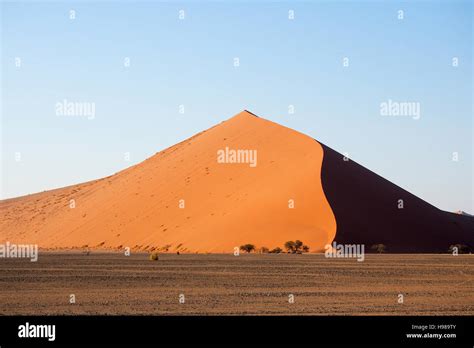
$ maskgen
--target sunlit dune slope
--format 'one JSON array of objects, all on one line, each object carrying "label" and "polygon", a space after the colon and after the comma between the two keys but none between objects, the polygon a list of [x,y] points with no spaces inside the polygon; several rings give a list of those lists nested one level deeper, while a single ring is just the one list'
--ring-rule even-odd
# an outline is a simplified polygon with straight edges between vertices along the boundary
[{"label": "sunlit dune slope", "polygon": [[[0,201],[0,242],[25,243],[36,243],[42,248],[120,248],[129,247],[136,250],[163,250],[187,252],[233,252],[234,247],[247,243],[270,248],[281,247],[288,240],[300,239],[314,251],[318,251],[333,240],[336,233],[336,221],[323,191],[321,180],[323,149],[319,143],[307,136],[244,111],[230,119],[197,135],[158,153],[145,161],[106,178],[64,188],[7,200]],[[218,150],[256,150],[256,163],[218,163]]]}]

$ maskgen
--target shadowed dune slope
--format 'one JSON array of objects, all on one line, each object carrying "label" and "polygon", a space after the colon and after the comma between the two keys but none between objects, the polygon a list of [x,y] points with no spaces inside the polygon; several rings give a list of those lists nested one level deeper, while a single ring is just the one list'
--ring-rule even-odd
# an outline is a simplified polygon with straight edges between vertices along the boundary
[{"label": "shadowed dune slope", "polygon": [[[351,160],[343,161],[343,155],[322,144],[324,151],[324,157],[321,178],[326,196],[336,217],[337,225],[336,241],[342,244],[351,243],[364,244],[369,247],[374,244],[386,244],[388,252],[446,252],[452,244],[463,244],[474,247],[474,218],[470,216],[451,213],[440,210]],[[399,200],[403,200],[403,209],[399,209]]]},{"label": "shadowed dune slope", "polygon": [[[234,247],[247,243],[274,248],[290,240],[300,239],[310,246],[312,251],[321,250],[335,238],[336,222],[321,185],[322,147],[310,137],[256,116],[245,111],[224,122],[167,149],[138,164],[106,178],[77,185],[8,200],[0,201],[0,242],[25,243],[37,243],[42,248],[118,248],[129,247],[136,250],[163,250],[187,252],[233,252]],[[217,152],[226,148],[230,150],[257,150],[256,167],[246,163],[217,163]],[[294,204],[294,209],[289,208],[290,199]]]}]

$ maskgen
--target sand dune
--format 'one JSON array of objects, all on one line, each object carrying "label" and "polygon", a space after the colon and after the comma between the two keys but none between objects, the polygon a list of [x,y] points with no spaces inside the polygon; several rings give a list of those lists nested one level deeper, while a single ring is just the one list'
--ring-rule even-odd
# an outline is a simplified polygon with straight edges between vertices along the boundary
[{"label": "sand dune", "polygon": [[[167,149],[138,164],[106,178],[64,188],[12,199],[0,201],[0,242],[37,244],[44,249],[67,248],[117,249],[129,247],[133,250],[154,250],[174,252],[229,253],[242,244],[249,243],[270,248],[281,247],[286,241],[300,239],[316,253],[332,242],[364,244],[368,248],[374,244],[385,244],[390,252],[446,252],[451,244],[464,244],[474,248],[474,217],[444,212],[352,161],[345,161],[341,154],[307,136],[244,111],[228,120]],[[403,208],[398,207],[403,200]]]},{"label": "sand dune", "polygon": [[[133,249],[149,250],[154,249],[187,252],[233,252],[234,247],[247,243],[274,248],[290,240],[300,239],[310,246],[312,251],[322,250],[326,244],[332,241],[336,232],[336,222],[321,185],[322,146],[310,137],[263,119],[245,111],[224,122],[163,151],[139,164],[106,178],[77,185],[0,202],[0,217],[1,240],[16,243],[36,243],[42,248],[120,248],[128,246]],[[218,163],[218,151],[228,152],[224,159],[231,160],[230,151],[239,150],[256,150],[256,166],[246,163]],[[74,208],[69,207],[72,199],[76,203]]]}]

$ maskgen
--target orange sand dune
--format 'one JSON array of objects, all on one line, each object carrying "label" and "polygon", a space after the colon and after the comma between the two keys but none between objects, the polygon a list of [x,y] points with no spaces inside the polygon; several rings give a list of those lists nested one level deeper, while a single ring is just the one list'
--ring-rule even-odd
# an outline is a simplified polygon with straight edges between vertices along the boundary
[{"label": "orange sand dune", "polygon": [[[41,248],[120,248],[127,247],[144,250],[169,248],[169,251],[230,253],[237,246],[247,243],[274,248],[290,240],[300,239],[314,251],[320,251],[335,238],[336,221],[321,186],[322,146],[312,138],[244,111],[225,122],[158,153],[145,161],[106,178],[73,186],[3,201],[0,202],[0,242],[35,243]],[[257,150],[257,165],[253,167],[247,163],[218,163],[217,151],[226,149]],[[294,209],[289,209],[289,200],[294,200]],[[70,207],[72,199],[76,207]]]}]

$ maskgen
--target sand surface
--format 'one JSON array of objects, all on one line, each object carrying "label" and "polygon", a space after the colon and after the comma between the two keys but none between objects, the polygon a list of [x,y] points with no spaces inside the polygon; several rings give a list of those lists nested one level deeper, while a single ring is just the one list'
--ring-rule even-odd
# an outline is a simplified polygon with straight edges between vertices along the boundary
[{"label": "sand surface", "polygon": [[[147,254],[133,254],[129,257],[119,254],[42,254],[36,263],[21,259],[7,259],[0,261],[0,314],[68,314],[206,315],[210,314],[255,315],[474,315],[474,258],[469,255],[367,255],[364,262],[347,259],[330,260],[319,254],[289,255],[242,255],[238,257],[231,255],[161,255],[159,261],[150,261]],[[70,294],[76,294],[76,304],[69,304]],[[185,303],[179,304],[179,294],[184,294]],[[403,304],[398,303],[399,294],[405,295]],[[288,303],[290,293],[294,295],[294,303]]]},{"label": "sand surface", "polygon": [[[237,246],[247,243],[270,248],[282,247],[286,241],[300,239],[314,251],[322,250],[326,244],[332,241],[336,232],[336,221],[324,194],[320,178],[323,155],[322,146],[312,138],[243,111],[231,119],[165,150],[139,164],[106,178],[82,184],[8,200],[0,201],[0,242],[38,244],[40,248],[77,248],[104,249],[129,247],[133,250],[163,250],[187,252],[230,253]],[[226,149],[257,150],[257,164],[254,168],[248,163],[217,163],[217,151]],[[294,204],[294,208],[289,208],[290,199]]]}]

